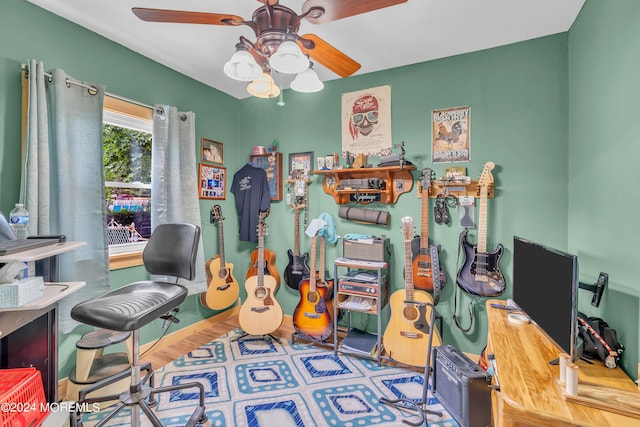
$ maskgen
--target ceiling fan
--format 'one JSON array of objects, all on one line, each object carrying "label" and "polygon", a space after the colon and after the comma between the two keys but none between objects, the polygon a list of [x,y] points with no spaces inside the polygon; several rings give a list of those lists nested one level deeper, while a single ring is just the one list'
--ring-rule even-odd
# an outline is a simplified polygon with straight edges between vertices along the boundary
[{"label": "ceiling fan", "polygon": [[[253,42],[241,36],[233,57],[225,66],[225,73],[236,80],[249,81],[255,80],[259,74],[268,73],[272,70],[287,74],[297,74],[300,78],[304,72],[311,69],[309,58],[321,64],[341,77],[347,77],[359,70],[361,64],[316,35],[312,34],[298,35],[300,23],[304,19],[311,23],[318,24],[334,21],[406,2],[407,0],[307,0],[303,3],[301,15],[280,4],[278,0],[257,0],[264,5],[254,11],[251,20],[245,20],[241,17],[229,14],[184,11],[144,8],[132,8],[133,13],[140,19],[150,22],[182,23],[235,26],[245,25],[251,28],[256,36],[257,41]],[[321,83],[313,71],[316,80]]]}]

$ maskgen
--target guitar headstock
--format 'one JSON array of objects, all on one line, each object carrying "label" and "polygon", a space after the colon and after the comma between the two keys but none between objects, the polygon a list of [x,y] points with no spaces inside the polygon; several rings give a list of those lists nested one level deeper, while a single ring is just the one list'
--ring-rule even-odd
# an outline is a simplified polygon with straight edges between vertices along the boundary
[{"label": "guitar headstock", "polygon": [[258,224],[257,229],[257,233],[258,237],[263,237],[267,235],[267,225],[263,218],[261,217]]},{"label": "guitar headstock", "polygon": [[258,215],[261,222],[267,217],[269,216],[270,212],[270,208],[267,208],[269,209],[259,211],[259,215]]},{"label": "guitar headstock", "polygon": [[484,167],[478,182],[478,185],[483,186],[487,186],[494,182],[493,175],[492,177],[491,171],[494,169],[495,165],[493,162],[487,162],[484,166]]},{"label": "guitar headstock", "polygon": [[217,221],[223,221],[224,219],[222,212],[222,209],[220,205],[215,205],[211,208],[210,215],[210,223],[214,223]]},{"label": "guitar headstock", "polygon": [[406,216],[402,218],[402,230],[403,236],[405,241],[409,241],[412,240],[413,236],[413,218],[409,216]]},{"label": "guitar headstock", "polygon": [[434,173],[432,169],[428,168],[424,168],[423,170],[422,168],[421,184],[422,188],[422,192],[429,191],[429,188],[431,184],[433,176]]}]

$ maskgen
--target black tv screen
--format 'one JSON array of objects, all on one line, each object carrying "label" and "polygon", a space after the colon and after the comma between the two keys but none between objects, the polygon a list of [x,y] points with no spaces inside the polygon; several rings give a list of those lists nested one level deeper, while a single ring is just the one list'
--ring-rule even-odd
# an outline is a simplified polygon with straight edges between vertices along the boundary
[{"label": "black tv screen", "polygon": [[514,236],[513,262],[513,300],[562,350],[570,355],[572,360],[576,361],[577,325],[578,265],[577,256],[519,237]]}]

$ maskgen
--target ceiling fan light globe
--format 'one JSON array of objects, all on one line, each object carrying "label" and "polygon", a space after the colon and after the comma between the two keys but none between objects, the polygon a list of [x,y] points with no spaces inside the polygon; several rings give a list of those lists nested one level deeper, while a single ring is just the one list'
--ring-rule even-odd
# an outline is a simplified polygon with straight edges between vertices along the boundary
[{"label": "ceiling fan light globe", "polygon": [[267,73],[263,73],[261,77],[251,82],[247,87],[247,91],[252,95],[256,97],[263,98],[273,98],[279,96],[280,92],[280,88],[276,84],[273,79],[271,75]]},{"label": "ceiling fan light globe", "polygon": [[281,73],[290,74],[297,74],[309,68],[310,62],[306,55],[303,54],[300,48],[295,41],[290,40],[286,40],[281,43],[277,50],[271,57],[269,60],[270,68]]},{"label": "ceiling fan light globe", "polygon": [[308,68],[308,69],[298,74],[295,79],[291,82],[290,87],[294,91],[306,93],[312,93],[321,91],[324,87],[323,83],[318,77],[316,72],[312,68]]},{"label": "ceiling fan light globe", "polygon": [[226,75],[234,80],[245,81],[251,81],[259,78],[262,74],[262,68],[257,63],[252,55],[247,50],[238,50],[233,54],[231,58],[224,66],[223,70]]}]

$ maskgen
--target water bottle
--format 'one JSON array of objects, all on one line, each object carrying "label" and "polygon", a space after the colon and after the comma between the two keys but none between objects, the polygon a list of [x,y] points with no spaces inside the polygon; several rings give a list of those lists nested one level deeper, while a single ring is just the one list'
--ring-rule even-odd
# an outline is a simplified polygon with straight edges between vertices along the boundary
[{"label": "water bottle", "polygon": [[29,213],[24,207],[24,205],[20,203],[16,203],[14,209],[10,213],[10,225],[14,233],[18,239],[26,239],[28,235]]}]

